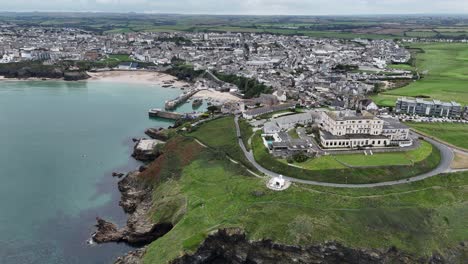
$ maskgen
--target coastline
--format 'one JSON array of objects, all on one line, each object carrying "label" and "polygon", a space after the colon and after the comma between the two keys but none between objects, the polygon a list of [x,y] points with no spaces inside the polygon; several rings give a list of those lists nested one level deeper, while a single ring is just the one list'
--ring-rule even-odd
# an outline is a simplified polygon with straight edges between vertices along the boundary
[{"label": "coastline", "polygon": [[[170,89],[191,89],[195,88],[194,84],[189,82],[177,79],[177,77],[165,73],[152,71],[142,71],[120,70],[115,70],[111,71],[91,72],[85,72],[91,77],[81,80],[77,80],[77,82],[107,82],[132,84],[151,85],[155,85]],[[207,90],[202,90],[193,95],[192,98],[208,100],[209,101],[222,103],[231,102],[237,102],[243,99],[229,93],[216,91],[212,89]],[[31,77],[29,78],[7,78],[3,76],[0,76],[0,82],[32,81],[65,81],[64,79]]]},{"label": "coastline", "polygon": [[91,77],[82,81],[91,82],[113,82],[135,84],[151,84],[163,86],[164,85],[169,85],[175,88],[188,88],[194,85],[190,83],[185,81],[178,80],[175,76],[160,72],[148,71],[133,71],[117,70],[115,71],[89,72],[86,73]]}]

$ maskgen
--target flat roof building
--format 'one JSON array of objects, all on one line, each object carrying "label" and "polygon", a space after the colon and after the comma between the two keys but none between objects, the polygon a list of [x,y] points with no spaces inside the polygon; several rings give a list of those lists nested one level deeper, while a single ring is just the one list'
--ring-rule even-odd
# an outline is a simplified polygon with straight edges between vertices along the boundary
[{"label": "flat roof building", "polygon": [[451,102],[445,102],[437,100],[426,100],[419,98],[413,99],[404,97],[398,99],[396,103],[395,110],[396,113],[401,113],[413,115],[426,116],[442,117],[455,118],[459,118],[462,113],[462,107],[460,104],[453,101]]}]

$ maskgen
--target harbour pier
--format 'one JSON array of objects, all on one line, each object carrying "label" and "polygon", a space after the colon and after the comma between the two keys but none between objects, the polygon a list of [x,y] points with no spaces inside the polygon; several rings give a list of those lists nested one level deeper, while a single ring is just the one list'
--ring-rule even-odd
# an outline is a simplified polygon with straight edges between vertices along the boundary
[{"label": "harbour pier", "polygon": [[182,118],[186,116],[185,115],[180,113],[165,111],[161,109],[156,109],[150,109],[148,113],[150,117],[165,118],[163,119],[177,120]]}]

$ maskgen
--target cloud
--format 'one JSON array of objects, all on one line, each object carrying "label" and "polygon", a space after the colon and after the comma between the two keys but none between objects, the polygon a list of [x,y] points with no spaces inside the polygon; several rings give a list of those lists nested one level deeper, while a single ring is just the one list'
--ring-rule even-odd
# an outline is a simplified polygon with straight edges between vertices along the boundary
[{"label": "cloud", "polygon": [[276,14],[289,15],[320,15],[335,14],[339,15],[348,14],[394,14],[441,13],[468,13],[468,5],[465,0],[339,0],[18,0],[14,1],[8,0],[0,0],[0,10],[5,11],[93,11],[116,12],[145,12],[203,14],[247,14],[272,15]]}]

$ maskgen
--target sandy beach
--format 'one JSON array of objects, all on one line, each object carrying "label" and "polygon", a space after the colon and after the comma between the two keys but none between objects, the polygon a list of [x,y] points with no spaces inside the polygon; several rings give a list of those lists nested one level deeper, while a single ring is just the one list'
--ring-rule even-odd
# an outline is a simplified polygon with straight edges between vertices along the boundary
[{"label": "sandy beach", "polygon": [[192,86],[190,83],[178,80],[176,77],[163,73],[158,72],[142,71],[107,71],[103,72],[87,72],[92,77],[85,81],[92,81],[115,82],[124,83],[147,84],[168,85],[172,87],[181,88],[188,88]]},{"label": "sandy beach", "polygon": [[192,97],[195,98],[210,99],[214,101],[223,103],[228,102],[235,102],[243,100],[229,93],[222,92],[211,90],[201,90]]},{"label": "sandy beach", "polygon": [[[171,85],[171,87],[180,88],[194,88],[193,84],[183,81],[178,80],[176,77],[164,73],[144,71],[106,71],[104,72],[87,72],[92,77],[86,80],[87,81],[118,82],[121,83],[150,84],[154,84],[162,86],[165,85]],[[195,98],[200,98],[223,103],[231,101],[232,102],[240,101],[241,99],[231,94],[210,90],[203,90],[192,96]]]}]

